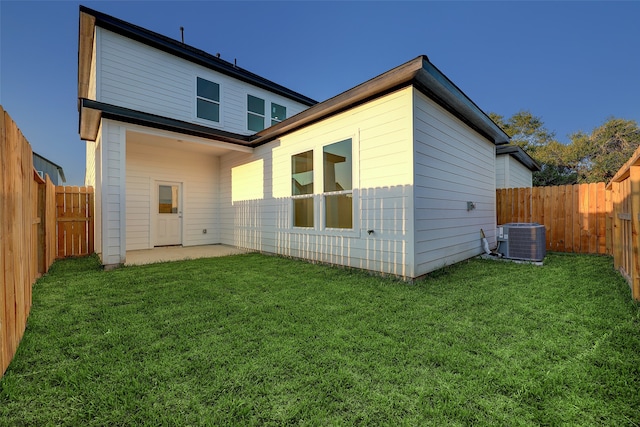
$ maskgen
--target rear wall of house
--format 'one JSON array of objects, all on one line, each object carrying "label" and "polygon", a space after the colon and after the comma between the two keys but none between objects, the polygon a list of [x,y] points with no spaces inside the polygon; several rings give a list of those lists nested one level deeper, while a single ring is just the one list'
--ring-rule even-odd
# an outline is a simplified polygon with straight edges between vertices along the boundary
[{"label": "rear wall of house", "polygon": [[[266,114],[266,125],[270,125],[269,103],[273,102],[286,107],[287,118],[294,115],[308,107],[294,101],[204,67],[98,27],[96,31],[95,97],[98,101],[148,113],[245,135],[256,133],[247,129],[247,95],[249,94],[265,100]],[[215,122],[196,117],[196,80],[197,76],[218,84],[220,92],[220,121]]]},{"label": "rear wall of house", "polygon": [[[482,253],[480,232],[482,228],[493,245],[495,241],[496,218],[495,211],[495,147],[493,143],[479,135],[458,119],[421,93],[416,90],[414,94],[415,124],[415,157],[414,161],[415,185],[414,193],[416,241],[415,245],[416,277],[439,268]],[[468,211],[467,202],[473,203],[474,208]]]},{"label": "rear wall of house", "polygon": [[[412,88],[405,88],[332,117],[281,138],[264,146],[256,148],[253,154],[232,154],[221,157],[221,239],[223,243],[245,248],[410,277],[413,275],[413,241],[411,229],[413,210],[411,158],[412,154]],[[353,167],[353,229],[327,229],[324,225],[324,205],[322,173],[323,147],[347,139],[352,139]],[[314,228],[293,228],[292,203],[292,156],[313,150],[314,168]]]}]

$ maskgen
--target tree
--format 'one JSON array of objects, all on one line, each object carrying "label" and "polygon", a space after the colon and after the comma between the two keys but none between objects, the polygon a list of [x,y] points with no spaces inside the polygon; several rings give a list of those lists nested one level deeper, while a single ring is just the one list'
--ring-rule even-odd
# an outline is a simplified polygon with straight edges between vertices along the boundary
[{"label": "tree", "polygon": [[636,121],[616,118],[610,118],[602,125],[594,129],[590,135],[581,132],[577,132],[571,135],[570,150],[566,157],[577,175],[578,182],[608,182],[632,155],[640,144],[640,129]]},{"label": "tree", "polygon": [[503,116],[493,113],[489,113],[489,117],[504,130],[507,135],[511,137],[511,143],[520,147],[534,157],[534,153],[538,148],[546,145],[555,139],[555,133],[547,130],[541,118],[532,114],[531,112],[524,110],[520,110],[505,121]]},{"label": "tree", "polygon": [[541,118],[533,115],[529,111],[521,110],[506,120],[503,116],[490,112],[489,117],[511,137],[511,143],[522,148],[541,165],[542,170],[533,174],[533,182],[535,186],[548,185],[563,185],[577,183],[608,182],[629,158],[640,145],[640,129],[636,121],[617,118],[611,118],[588,134],[580,131],[570,135],[570,144],[563,144],[557,141],[553,132],[547,130]]},{"label": "tree", "polygon": [[554,132],[547,130],[541,118],[525,110],[521,110],[505,120],[503,116],[495,113],[489,113],[489,117],[511,137],[511,144],[519,146],[541,165],[541,171],[533,173],[533,185],[538,186],[571,184],[576,182],[576,174],[564,160],[566,155],[566,146],[556,141]]},{"label": "tree", "polygon": [[570,147],[557,141],[553,140],[544,145],[537,148],[535,160],[541,165],[541,171],[533,173],[533,186],[566,185],[577,183],[577,174],[570,163],[567,160]]}]

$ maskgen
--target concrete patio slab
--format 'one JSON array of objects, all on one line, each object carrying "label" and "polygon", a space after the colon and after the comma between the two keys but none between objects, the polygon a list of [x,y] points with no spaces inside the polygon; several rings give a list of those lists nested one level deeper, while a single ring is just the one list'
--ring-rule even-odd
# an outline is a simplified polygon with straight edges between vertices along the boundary
[{"label": "concrete patio slab", "polygon": [[131,251],[126,251],[126,260],[125,265],[141,265],[171,261],[175,261],[191,259],[217,257],[246,253],[247,251],[234,247],[225,245],[204,245],[202,246],[193,246],[185,247],[179,246],[157,247],[152,249]]}]

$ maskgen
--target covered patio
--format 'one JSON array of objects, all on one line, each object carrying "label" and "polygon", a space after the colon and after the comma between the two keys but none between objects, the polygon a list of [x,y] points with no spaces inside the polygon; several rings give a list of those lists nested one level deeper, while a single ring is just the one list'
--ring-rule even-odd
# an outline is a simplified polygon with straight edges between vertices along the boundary
[{"label": "covered patio", "polygon": [[207,245],[183,247],[184,246],[172,246],[158,247],[151,249],[128,251],[126,253],[126,260],[125,265],[140,265],[192,259],[218,257],[246,253],[247,251],[228,245],[217,244],[215,245]]}]

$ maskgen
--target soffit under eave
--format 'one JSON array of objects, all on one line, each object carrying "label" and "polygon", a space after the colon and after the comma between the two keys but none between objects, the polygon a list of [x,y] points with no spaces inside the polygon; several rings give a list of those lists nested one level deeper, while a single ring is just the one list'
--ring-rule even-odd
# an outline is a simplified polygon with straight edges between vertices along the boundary
[{"label": "soffit under eave", "polygon": [[94,38],[95,36],[95,17],[83,12],[80,12],[79,29],[79,45],[78,58],[78,99],[84,98],[88,98],[89,87],[93,49]]},{"label": "soffit under eave", "polygon": [[81,105],[80,108],[80,115],[79,132],[81,140],[90,141],[96,141],[98,134],[101,120],[102,116],[102,111],[94,109],[85,107]]},{"label": "soffit under eave", "polygon": [[506,133],[501,129],[472,101],[454,84],[432,64],[428,61],[424,61],[423,69],[418,72],[414,80],[414,84],[419,90],[456,116],[472,128],[490,140],[496,145],[501,145],[509,143],[510,139]]}]

